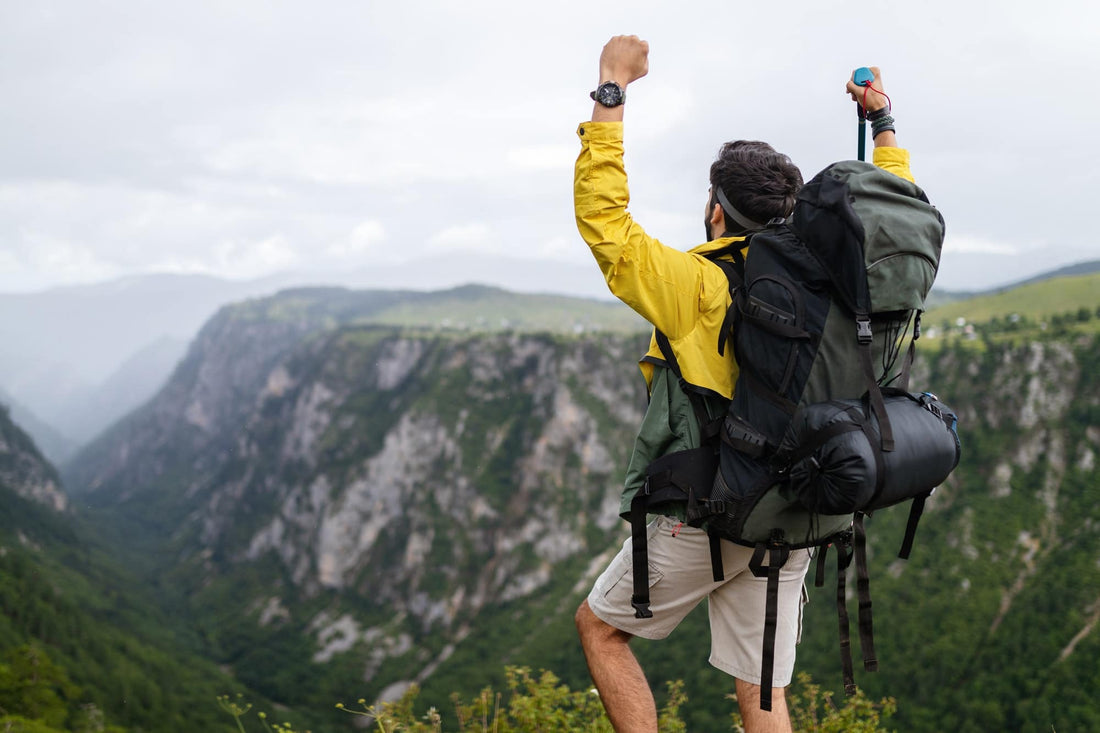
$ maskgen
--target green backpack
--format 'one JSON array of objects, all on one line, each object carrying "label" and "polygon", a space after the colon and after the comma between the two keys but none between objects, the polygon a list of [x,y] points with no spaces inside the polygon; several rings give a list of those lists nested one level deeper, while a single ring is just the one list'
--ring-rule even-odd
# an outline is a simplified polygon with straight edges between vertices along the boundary
[{"label": "green backpack", "polygon": [[[698,395],[680,378],[700,417],[704,446],[662,457],[648,467],[646,484],[631,507],[634,548],[634,607],[638,617],[648,615],[645,514],[666,501],[687,501],[687,521],[710,534],[715,580],[722,580],[720,541],[724,539],[755,548],[751,571],[769,582],[761,705],[769,710],[779,571],[793,550],[818,546],[818,576],[820,585],[827,546],[838,547],[838,583],[845,583],[845,568],[856,559],[860,597],[860,633],[866,669],[878,668],[873,649],[863,516],[906,499],[913,502],[901,555],[907,558],[924,501],[957,465],[960,451],[954,412],[931,394],[910,394],[908,381],[924,303],[937,272],[944,235],[943,219],[918,186],[866,162],[846,161],[829,166],[804,186],[790,219],[773,221],[749,238],[745,261],[717,262],[729,278],[732,303],[717,345],[719,352],[732,345],[740,371],[726,416],[704,425]],[[667,363],[680,376],[674,353],[663,335],[657,334]],[[855,690],[849,652],[843,662],[846,689]],[[847,609],[839,602],[842,629],[847,629]],[[849,646],[842,630],[842,650]]]}]

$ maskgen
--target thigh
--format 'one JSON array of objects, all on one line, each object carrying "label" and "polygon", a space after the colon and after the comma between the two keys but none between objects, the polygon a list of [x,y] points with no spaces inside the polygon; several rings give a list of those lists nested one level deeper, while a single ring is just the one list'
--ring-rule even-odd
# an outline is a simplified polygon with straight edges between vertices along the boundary
[{"label": "thigh", "polygon": [[664,639],[699,602],[721,584],[713,581],[707,535],[702,531],[680,524],[678,520],[666,517],[658,517],[647,526],[650,604],[653,617],[646,619],[636,619],[631,603],[633,584],[632,541],[628,538],[620,551],[597,581],[588,597],[589,606],[597,617],[618,629],[646,639]]}]

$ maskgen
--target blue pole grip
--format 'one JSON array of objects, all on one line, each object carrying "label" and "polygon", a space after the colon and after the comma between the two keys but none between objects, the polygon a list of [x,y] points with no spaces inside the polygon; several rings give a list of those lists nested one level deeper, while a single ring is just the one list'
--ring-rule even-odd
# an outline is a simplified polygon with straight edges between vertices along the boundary
[{"label": "blue pole grip", "polygon": [[874,73],[867,67],[860,67],[853,72],[853,79],[854,83],[860,86],[869,86],[874,79]]}]

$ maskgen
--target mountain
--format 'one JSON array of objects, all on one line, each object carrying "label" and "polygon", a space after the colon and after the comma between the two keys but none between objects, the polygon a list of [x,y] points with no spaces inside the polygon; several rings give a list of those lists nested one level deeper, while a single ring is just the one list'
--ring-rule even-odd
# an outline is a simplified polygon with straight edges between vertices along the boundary
[{"label": "mountain", "polygon": [[[646,400],[631,365],[648,338],[643,334],[575,336],[503,332],[496,334],[403,331],[368,325],[337,325],[356,301],[370,300],[370,293],[300,291],[225,309],[205,326],[171,380],[155,400],[107,432],[79,455],[66,471],[74,497],[119,538],[122,552],[141,556],[147,573],[167,580],[208,637],[211,656],[246,684],[285,704],[330,709],[332,701],[365,684],[372,695],[428,678],[491,613],[549,592],[551,601],[568,591],[610,541],[623,457]],[[524,643],[512,645],[519,662]]]},{"label": "mountain", "polygon": [[[142,404],[168,378],[174,363],[205,321],[224,305],[294,287],[321,286],[382,289],[420,296],[442,289],[467,299],[458,309],[466,314],[460,325],[465,328],[528,327],[508,325],[514,312],[543,307],[551,314],[568,302],[566,309],[589,308],[595,317],[586,327],[619,328],[603,318],[623,320],[623,310],[613,304],[596,267],[466,252],[439,255],[427,260],[344,272],[289,272],[251,281],[235,281],[208,276],[159,274],[134,276],[98,284],[63,287],[36,293],[0,294],[0,382],[33,419],[24,423],[53,460],[63,460],[119,417]],[[373,322],[434,326],[452,317],[429,298],[423,311],[411,301],[390,314],[377,314]],[[949,292],[936,288],[929,299],[929,308],[983,294],[975,292]],[[1034,278],[1042,280],[1095,270],[1095,262],[1054,271]],[[455,275],[473,268],[480,272],[478,287],[462,288],[469,283]],[[478,298],[477,293],[498,293],[492,298]],[[119,383],[133,388],[118,390]],[[557,330],[557,325],[538,326]]]},{"label": "mountain", "polygon": [[1095,274],[1100,272],[1100,260],[1091,260],[1055,269],[1017,282],[998,289],[998,291],[1007,291],[1018,287],[1056,278]]},{"label": "mountain", "polygon": [[924,323],[931,326],[955,323],[959,319],[972,324],[986,323],[996,318],[1012,323],[1049,323],[1060,317],[1071,314],[1075,317],[1083,311],[1085,315],[1096,316],[1100,311],[1100,272],[1077,274],[1064,274],[1057,277],[1030,281],[1008,291],[999,291],[931,307],[924,317]]},{"label": "mountain", "polygon": [[1070,277],[1089,275],[1100,273],[1100,260],[1092,260],[1050,270],[1028,278],[1020,280],[1004,286],[982,290],[948,290],[938,287],[934,287],[927,300],[926,305],[929,310],[957,302],[985,296],[992,296],[1013,291],[1024,286]]},{"label": "mountain", "polygon": [[26,431],[42,454],[46,458],[55,465],[59,464],[74,453],[78,446],[71,440],[62,435],[50,425],[43,421],[13,398],[0,385],[0,406],[7,408],[10,420]]},{"label": "mountain", "polygon": [[[635,363],[646,342],[645,334],[585,331],[575,334],[382,326],[368,322],[407,295],[310,288],[226,307],[205,325],[158,396],[86,447],[63,471],[75,504],[89,509],[113,547],[201,639],[201,653],[247,686],[294,710],[327,711],[337,699],[390,697],[414,682],[424,685],[423,698],[442,708],[451,690],[474,694],[510,664],[551,667],[573,687],[587,679],[572,627],[572,612],[626,532],[616,513],[622,471],[646,401]],[[899,698],[898,726],[905,730],[1082,730],[1100,727],[1100,708],[1095,704],[1100,537],[1097,464],[1100,416],[1100,340],[1087,319],[1058,330],[1017,330],[938,340],[917,363],[913,386],[933,389],[959,410],[964,461],[931,499],[908,564],[893,558],[906,517],[903,508],[879,512],[870,523],[876,639],[883,672],[856,677],[873,695]],[[706,667],[705,613],[699,608],[669,642],[636,645],[659,690],[663,679],[683,678],[695,702],[689,713],[692,730],[725,730],[729,679]],[[839,680],[832,590],[827,582],[809,605],[799,665],[827,685]],[[345,729],[339,716],[315,724],[316,731]]]},{"label": "mountain", "polygon": [[[240,282],[199,275],[156,275],[132,277],[101,284],[59,288],[39,293],[0,294],[0,382],[24,410],[28,427],[54,460],[67,460],[75,446],[83,445],[116,420],[145,402],[164,383],[203,323],[224,305],[260,295],[269,295],[292,284],[321,282],[319,275],[289,273],[259,280]],[[401,277],[389,272],[390,289],[378,301],[379,309],[392,308],[373,317],[396,323],[441,323],[457,328],[545,328],[553,330],[598,326],[617,328],[632,317],[609,303],[561,296],[523,295],[484,286],[458,287],[440,294],[419,290],[392,290]],[[357,281],[368,277],[363,273],[327,274],[334,281]],[[517,276],[517,285],[538,283]],[[382,269],[369,273],[374,278],[382,277]],[[369,319],[371,312],[364,311],[358,315]],[[633,316],[633,329],[641,322]]]},{"label": "mountain", "polygon": [[[140,405],[164,382],[175,362],[165,365],[165,358],[179,357],[196,331],[223,303],[256,294],[273,292],[279,286],[271,281],[236,282],[204,276],[154,275],[125,278],[101,284],[64,287],[37,293],[0,294],[0,382],[17,401],[63,439],[54,441],[36,424],[27,425],[44,445],[81,445],[114,420]],[[50,450],[56,460],[66,459],[72,449]],[[119,390],[116,386],[120,378],[130,387]],[[180,344],[165,351],[165,344]]]},{"label": "mountain", "polygon": [[67,498],[61,489],[59,476],[55,468],[42,457],[30,437],[11,420],[9,410],[0,405],[0,484],[20,498],[48,506],[61,512],[67,507]]},{"label": "mountain", "polygon": [[[153,591],[157,583],[139,579],[110,555],[93,524],[89,524],[61,492],[57,470],[45,460],[28,435],[11,420],[6,410],[0,410],[0,575],[0,725],[4,730],[136,732],[154,730],[169,733],[217,729],[225,719],[213,703],[215,696],[242,687],[195,652],[200,643],[177,611],[160,605]],[[257,692],[248,691],[256,700],[264,700]]]}]

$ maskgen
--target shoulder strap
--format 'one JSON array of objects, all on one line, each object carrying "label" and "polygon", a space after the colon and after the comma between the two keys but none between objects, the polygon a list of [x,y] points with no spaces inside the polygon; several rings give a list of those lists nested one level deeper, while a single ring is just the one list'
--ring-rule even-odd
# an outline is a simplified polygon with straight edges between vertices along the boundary
[{"label": "shoulder strap", "polygon": [[684,378],[673,349],[666,335],[658,329],[654,329],[654,336],[660,350],[668,366],[679,381],[680,387],[691,403],[701,433],[701,441],[705,443],[719,434],[721,419],[712,420],[707,411],[703,398]]},{"label": "shoulder strap", "polygon": [[729,289],[732,301],[721,326],[718,337],[718,354],[724,355],[726,343],[729,338],[739,310],[738,303],[739,295],[742,291],[744,286],[745,262],[738,248],[732,251],[735,261],[717,260],[712,260],[725,274],[729,283]]},{"label": "shoulder strap", "polygon": [[865,313],[856,313],[858,352],[861,366],[865,376],[870,404],[873,411],[878,420],[881,443],[881,449],[885,452],[890,452],[894,450],[894,441],[892,428],[886,410],[880,386],[876,377],[872,363],[871,348],[873,338],[870,316]]}]

